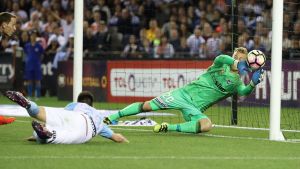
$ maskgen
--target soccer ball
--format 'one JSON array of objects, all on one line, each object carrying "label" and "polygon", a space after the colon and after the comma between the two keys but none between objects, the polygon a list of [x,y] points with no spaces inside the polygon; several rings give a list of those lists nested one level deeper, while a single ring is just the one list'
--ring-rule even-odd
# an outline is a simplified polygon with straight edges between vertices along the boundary
[{"label": "soccer ball", "polygon": [[247,56],[247,61],[249,65],[249,66],[252,70],[256,70],[264,66],[266,61],[266,57],[265,57],[264,53],[259,50],[253,50],[249,52]]}]

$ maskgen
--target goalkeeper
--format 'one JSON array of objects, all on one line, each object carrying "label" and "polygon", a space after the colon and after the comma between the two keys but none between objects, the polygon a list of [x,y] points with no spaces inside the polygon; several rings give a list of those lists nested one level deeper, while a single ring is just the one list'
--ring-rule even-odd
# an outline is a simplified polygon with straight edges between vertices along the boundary
[{"label": "goalkeeper", "polygon": [[137,114],[141,112],[153,111],[165,109],[176,109],[181,111],[186,122],[178,124],[172,124],[164,123],[155,125],[153,131],[156,132],[161,132],[174,131],[188,133],[197,133],[210,131],[212,128],[212,123],[208,117],[204,113],[205,110],[214,104],[236,93],[240,96],[249,95],[255,87],[262,79],[263,69],[259,69],[253,73],[251,81],[247,86],[240,80],[240,74],[246,74],[249,69],[246,59],[248,53],[246,48],[242,47],[238,47],[234,52],[232,57],[227,55],[220,55],[216,57],[213,63],[204,74],[203,74],[196,80],[182,87],[165,93],[149,101],[133,103],[116,113],[104,119],[105,123],[109,124],[113,121],[123,117]]}]

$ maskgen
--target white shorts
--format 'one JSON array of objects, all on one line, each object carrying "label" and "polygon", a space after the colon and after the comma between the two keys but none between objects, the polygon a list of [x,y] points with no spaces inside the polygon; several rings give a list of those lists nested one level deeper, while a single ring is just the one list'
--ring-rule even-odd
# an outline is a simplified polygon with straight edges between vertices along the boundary
[{"label": "white shorts", "polygon": [[49,131],[53,132],[53,137],[47,140],[47,143],[60,144],[77,144],[84,143],[92,139],[94,133],[95,133],[92,126],[93,126],[92,122],[89,116],[82,112],[70,111],[59,108],[51,108],[45,107],[46,113],[46,127]]}]

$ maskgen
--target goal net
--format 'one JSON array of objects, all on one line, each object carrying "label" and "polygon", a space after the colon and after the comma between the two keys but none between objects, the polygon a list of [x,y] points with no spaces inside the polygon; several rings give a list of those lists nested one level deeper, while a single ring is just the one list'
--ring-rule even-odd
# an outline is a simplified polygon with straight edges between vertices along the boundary
[{"label": "goal net", "polygon": [[[101,75],[101,87],[108,89],[101,93],[101,99],[110,104],[104,108],[120,109],[133,102],[149,100],[163,93],[182,86],[194,80],[206,70],[213,62],[214,58],[220,54],[232,55],[233,46],[243,46],[249,50],[256,49],[263,51],[267,57],[267,63],[264,67],[266,71],[264,79],[248,97],[238,97],[237,118],[237,124],[232,125],[232,117],[231,98],[226,99],[211,107],[204,112],[212,121],[218,127],[263,130],[268,130],[270,122],[270,102],[271,74],[272,22],[272,0],[253,0],[237,1],[238,14],[232,14],[232,5],[229,1],[221,0],[208,1],[204,0],[168,1],[157,1],[125,1],[107,2],[112,15],[105,21],[99,23],[99,29],[104,28],[100,25],[106,24],[108,35],[101,51],[90,51],[85,53],[86,58],[90,57],[94,59],[100,56],[106,61],[100,63]],[[283,40],[282,90],[277,92],[282,92],[281,128],[288,139],[299,139],[300,123],[299,98],[299,85],[300,49],[300,21],[299,2],[295,0],[284,1]],[[184,121],[180,112],[175,110],[164,110],[119,119],[123,120],[136,120],[142,118],[150,118],[157,122],[179,123]],[[241,77],[246,83],[250,83],[251,75]],[[94,9],[99,16],[106,12],[102,9]],[[238,19],[235,23],[234,18]],[[236,25],[237,30],[233,29]],[[234,34],[237,38],[233,39]]]}]

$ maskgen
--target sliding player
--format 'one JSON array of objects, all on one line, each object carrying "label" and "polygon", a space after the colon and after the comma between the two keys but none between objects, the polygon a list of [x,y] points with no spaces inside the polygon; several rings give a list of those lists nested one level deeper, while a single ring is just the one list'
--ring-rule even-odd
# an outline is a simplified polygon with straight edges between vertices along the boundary
[{"label": "sliding player", "polygon": [[212,123],[208,117],[204,113],[205,110],[214,104],[236,93],[241,96],[248,95],[252,92],[255,87],[262,79],[263,69],[260,69],[254,72],[250,83],[246,85],[241,81],[239,73],[242,74],[246,74],[249,70],[249,66],[245,60],[248,53],[246,48],[238,47],[234,52],[232,57],[225,55],[221,55],[215,58],[214,63],[208,68],[207,72],[203,74],[196,80],[182,87],[165,93],[149,101],[133,103],[116,113],[111,115],[104,120],[105,123],[109,124],[113,121],[125,116],[135,115],[141,112],[154,111],[164,109],[177,109],[181,111],[186,122],[178,124],[169,124],[165,123],[154,125],[154,132],[160,132],[175,131],[189,133],[197,133],[210,131],[212,127]]},{"label": "sliding player", "polygon": [[93,96],[88,92],[82,92],[78,97],[78,102],[71,103],[63,109],[51,108],[39,106],[34,102],[27,100],[21,93],[14,91],[8,91],[4,93],[9,99],[17,103],[21,106],[25,108],[30,116],[46,124],[42,124],[36,121],[32,121],[32,126],[34,130],[35,139],[40,143],[65,144],[78,144],[87,142],[93,138],[94,136],[99,135],[112,140],[119,143],[128,142],[126,138],[120,134],[113,132],[107,125],[103,123],[103,117],[96,109],[92,107],[93,101]]},{"label": "sliding player", "polygon": [[[16,16],[10,13],[6,12],[2,12],[1,14],[0,12],[0,43],[4,35],[9,37],[13,35],[16,30]],[[15,120],[15,118],[13,117],[8,117],[0,116],[0,125],[8,124],[14,122]]]}]

